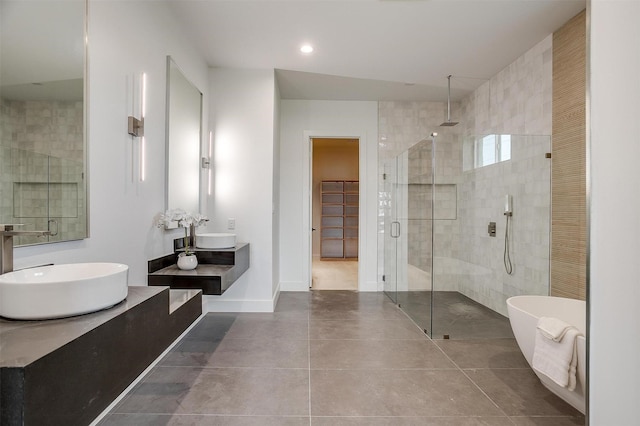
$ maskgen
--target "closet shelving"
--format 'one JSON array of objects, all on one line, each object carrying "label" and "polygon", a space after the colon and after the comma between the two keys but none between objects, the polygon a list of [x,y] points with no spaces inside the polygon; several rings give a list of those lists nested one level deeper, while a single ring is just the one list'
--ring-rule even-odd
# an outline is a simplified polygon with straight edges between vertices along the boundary
[{"label": "closet shelving", "polygon": [[325,180],[321,184],[321,259],[358,259],[358,227],[359,205],[359,182],[348,180]]}]

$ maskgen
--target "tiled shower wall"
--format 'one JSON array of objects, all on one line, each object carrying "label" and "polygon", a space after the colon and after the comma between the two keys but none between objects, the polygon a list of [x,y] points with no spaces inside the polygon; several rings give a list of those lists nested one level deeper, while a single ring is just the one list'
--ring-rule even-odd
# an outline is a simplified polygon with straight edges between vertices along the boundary
[{"label": "tiled shower wall", "polygon": [[[26,229],[47,229],[49,218],[58,221],[58,235],[50,240],[83,238],[86,234],[86,195],[84,178],[83,101],[30,101],[2,100],[0,122],[2,129],[0,145],[2,166],[0,177],[0,211],[3,222],[24,223]],[[19,237],[16,243],[25,244],[43,242],[42,237]]]},{"label": "tiled shower wall", "polygon": [[491,134],[550,135],[552,128],[552,34],[544,39],[461,101],[461,114],[459,118],[462,136]]},{"label": "tiled shower wall", "polygon": [[[530,137],[514,139],[513,161],[466,172],[464,191],[470,190],[469,197],[461,196],[468,213],[459,213],[468,219],[460,223],[460,236],[487,234],[486,228],[490,220],[497,223],[497,238],[484,237],[482,243],[462,245],[461,258],[488,270],[478,274],[477,280],[466,278],[460,281],[458,291],[501,313],[506,314],[505,298],[517,294],[548,294],[549,282],[550,160],[545,158],[545,153],[550,151],[550,141],[552,117],[552,35],[550,35],[461,101],[461,131],[463,136],[492,134],[533,135],[546,135],[542,137]],[[513,195],[514,212],[512,234],[512,259],[515,272],[510,276],[504,272],[503,260],[505,219],[502,213],[505,194]]]},{"label": "tiled shower wall", "polygon": [[[459,191],[458,219],[457,224],[459,250],[454,262],[445,259],[451,266],[436,269],[435,289],[443,287],[454,288],[469,297],[496,311],[506,315],[506,297],[523,294],[547,295],[549,286],[550,171],[551,163],[544,155],[550,151],[550,136],[517,136],[513,135],[511,143],[511,160],[464,172]],[[504,212],[505,197],[508,193],[513,198],[513,215],[510,219],[509,235],[510,255],[513,267],[513,275],[507,274],[504,262],[506,219]],[[487,229],[489,222],[496,222],[496,237],[490,237]],[[435,248],[437,262],[440,244],[436,241]]]},{"label": "tiled shower wall", "polygon": [[[455,219],[442,218],[434,220],[434,264],[437,290],[457,290],[501,313],[506,313],[503,299],[513,294],[534,292],[545,294],[548,290],[548,240],[544,249],[544,240],[548,238],[549,214],[548,161],[544,157],[544,143],[535,143],[536,148],[526,149],[513,154],[522,156],[522,160],[462,173],[462,144],[465,136],[490,134],[551,135],[552,71],[552,38],[551,34],[460,102],[452,104],[452,121],[461,121],[456,127],[438,127],[446,119],[446,104],[433,102],[379,102],[380,147],[379,151],[381,200],[384,193],[382,174],[385,163],[437,130],[439,134],[436,144],[436,184],[455,186],[457,197],[457,215]],[[513,257],[515,274],[503,277],[503,239],[487,237],[487,222],[504,220],[502,209],[504,197],[508,193],[514,196],[514,206],[522,210],[514,214]],[[416,248],[418,253],[408,255],[411,265],[428,268],[430,242],[420,241],[432,237],[423,220],[419,227],[411,230],[407,244],[409,253]],[[384,256],[384,218],[380,214],[379,237],[379,264],[382,272]],[[548,177],[546,182],[533,183],[534,176]],[[470,244],[467,237],[477,234],[479,242]],[[535,200],[536,206],[528,206],[524,198]],[[526,223],[524,230],[518,230],[515,222]],[[498,234],[504,236],[504,227],[498,226]],[[523,197],[518,195],[523,190],[532,196]],[[443,192],[436,200],[446,197]],[[474,275],[485,278],[470,279]],[[460,279],[462,270],[466,278]]]}]

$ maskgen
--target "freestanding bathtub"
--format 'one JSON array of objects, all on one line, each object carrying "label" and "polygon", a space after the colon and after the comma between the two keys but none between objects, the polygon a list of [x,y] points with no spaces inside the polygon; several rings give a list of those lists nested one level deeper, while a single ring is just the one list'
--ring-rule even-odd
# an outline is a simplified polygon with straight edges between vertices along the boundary
[{"label": "freestanding bathtub", "polygon": [[510,323],[517,342],[530,367],[532,364],[537,324],[540,317],[555,317],[578,328],[584,336],[578,336],[577,345],[578,360],[577,365],[577,382],[575,390],[571,391],[558,385],[544,375],[536,373],[543,385],[552,392],[583,413],[585,412],[586,344],[586,303],[579,300],[547,296],[517,296],[507,299],[507,306]]}]

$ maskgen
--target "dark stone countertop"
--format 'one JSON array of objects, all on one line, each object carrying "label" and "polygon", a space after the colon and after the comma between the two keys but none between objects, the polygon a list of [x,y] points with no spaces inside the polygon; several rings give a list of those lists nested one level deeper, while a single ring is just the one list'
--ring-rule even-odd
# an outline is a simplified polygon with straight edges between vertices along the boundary
[{"label": "dark stone countertop", "polygon": [[0,367],[24,367],[105,323],[126,311],[163,291],[168,290],[166,287],[129,286],[127,298],[122,302],[111,308],[88,314],[66,318],[49,320],[21,321],[8,320],[0,318]]}]

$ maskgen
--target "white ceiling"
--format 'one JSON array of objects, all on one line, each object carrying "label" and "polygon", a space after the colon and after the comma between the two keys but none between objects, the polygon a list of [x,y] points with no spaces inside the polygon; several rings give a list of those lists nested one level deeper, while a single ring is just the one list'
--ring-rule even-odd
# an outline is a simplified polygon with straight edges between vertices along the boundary
[{"label": "white ceiling", "polygon": [[[459,99],[483,83],[585,8],[585,0],[372,0],[332,1],[296,0],[282,1],[260,0],[249,1],[239,0],[169,0],[171,6],[212,67],[275,69],[282,99],[406,100],[447,100],[447,75],[452,74],[452,100]],[[298,49],[305,42],[313,44],[316,50],[312,55],[302,55]]]}]

